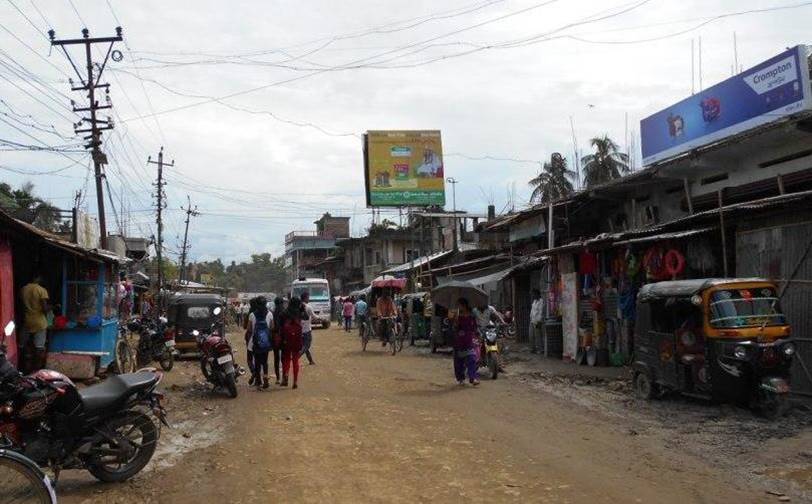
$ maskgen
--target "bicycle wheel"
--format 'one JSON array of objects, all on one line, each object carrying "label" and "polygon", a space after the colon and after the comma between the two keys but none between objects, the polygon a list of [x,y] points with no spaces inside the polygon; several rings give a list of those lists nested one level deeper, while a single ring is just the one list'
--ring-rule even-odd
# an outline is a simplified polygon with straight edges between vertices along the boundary
[{"label": "bicycle wheel", "polygon": [[403,331],[398,331],[395,340],[396,340],[397,352],[398,352],[402,351],[404,343],[405,337]]},{"label": "bicycle wheel", "polygon": [[3,502],[10,502],[28,504],[56,504],[56,498],[50,481],[33,462],[18,453],[0,450],[0,495],[4,499]]}]

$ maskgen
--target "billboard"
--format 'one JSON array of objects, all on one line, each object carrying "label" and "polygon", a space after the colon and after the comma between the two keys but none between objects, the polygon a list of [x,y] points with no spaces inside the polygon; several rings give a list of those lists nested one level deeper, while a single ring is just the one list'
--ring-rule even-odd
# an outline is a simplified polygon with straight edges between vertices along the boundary
[{"label": "billboard", "polygon": [[445,205],[445,181],[440,131],[423,131],[368,131],[364,137],[364,158],[367,205],[372,207],[385,206],[397,207]]},{"label": "billboard", "polygon": [[786,51],[733,77],[723,81],[642,120],[640,128],[644,166],[658,162],[802,111],[812,110],[812,91],[810,84],[807,46],[800,45]]}]

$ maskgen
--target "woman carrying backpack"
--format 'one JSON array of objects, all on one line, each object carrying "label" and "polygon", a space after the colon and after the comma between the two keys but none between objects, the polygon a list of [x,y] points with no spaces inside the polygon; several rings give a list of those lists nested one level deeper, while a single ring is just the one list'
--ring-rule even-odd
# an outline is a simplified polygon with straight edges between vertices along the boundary
[{"label": "woman carrying backpack", "polygon": [[269,382],[268,355],[272,347],[271,332],[274,325],[274,321],[273,314],[267,309],[267,300],[263,297],[258,297],[255,309],[250,313],[248,321],[249,329],[252,336],[251,341],[254,369],[254,383],[258,388],[269,389]]},{"label": "woman carrying backpack", "polygon": [[293,375],[293,389],[298,388],[299,362],[303,345],[302,322],[302,308],[299,298],[293,297],[290,301],[289,305],[282,318],[279,322],[280,332],[282,336],[282,344],[283,348],[282,355],[283,377],[282,386],[287,386],[290,368],[292,367]]}]

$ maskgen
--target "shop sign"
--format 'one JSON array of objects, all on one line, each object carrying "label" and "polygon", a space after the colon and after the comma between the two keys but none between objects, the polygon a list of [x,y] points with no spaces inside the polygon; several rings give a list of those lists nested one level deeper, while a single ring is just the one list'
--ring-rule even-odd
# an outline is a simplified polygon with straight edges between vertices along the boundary
[{"label": "shop sign", "polygon": [[643,160],[645,166],[668,159],[692,150],[804,111],[812,111],[812,89],[809,75],[807,46],[799,45],[654,114],[642,120],[640,125]]}]

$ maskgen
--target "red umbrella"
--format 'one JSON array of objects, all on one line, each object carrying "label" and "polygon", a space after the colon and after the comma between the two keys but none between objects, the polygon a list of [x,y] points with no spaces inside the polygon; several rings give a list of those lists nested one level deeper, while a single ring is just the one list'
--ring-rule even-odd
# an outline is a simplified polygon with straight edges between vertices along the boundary
[{"label": "red umbrella", "polygon": [[405,278],[397,278],[390,275],[383,275],[373,280],[372,284],[371,284],[373,288],[388,288],[401,290],[406,287],[407,281]]}]

